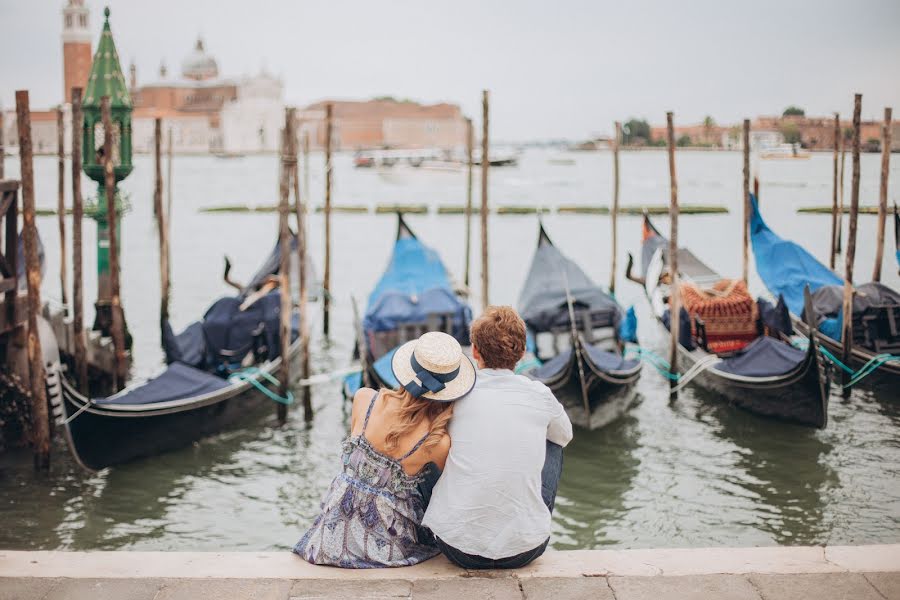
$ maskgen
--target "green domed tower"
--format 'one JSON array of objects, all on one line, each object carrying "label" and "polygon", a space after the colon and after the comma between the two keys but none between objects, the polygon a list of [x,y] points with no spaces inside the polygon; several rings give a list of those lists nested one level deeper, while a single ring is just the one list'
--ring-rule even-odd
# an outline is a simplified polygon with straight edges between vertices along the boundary
[{"label": "green domed tower", "polygon": [[[82,135],[83,169],[87,176],[98,183],[98,192],[96,202],[86,207],[89,215],[97,221],[98,229],[97,244],[98,292],[94,327],[108,336],[111,320],[111,296],[109,274],[109,225],[107,216],[103,158],[104,131],[101,116],[101,101],[104,96],[109,96],[113,129],[112,135],[113,141],[112,158],[116,183],[125,179],[132,172],[132,101],[122,71],[109,23],[110,11],[108,7],[104,9],[105,20],[100,40],[93,61],[84,96],[83,107],[84,118]],[[120,249],[122,244],[120,218],[126,207],[116,186],[115,194],[118,219],[115,225]]]}]

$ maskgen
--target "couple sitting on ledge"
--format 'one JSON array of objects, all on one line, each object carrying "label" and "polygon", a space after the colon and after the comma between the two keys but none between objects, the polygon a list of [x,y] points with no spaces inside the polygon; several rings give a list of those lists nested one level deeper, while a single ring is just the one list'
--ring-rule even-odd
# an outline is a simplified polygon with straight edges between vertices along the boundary
[{"label": "couple sitting on ledge", "polygon": [[490,307],[470,327],[476,370],[455,339],[444,333],[431,332],[398,348],[392,360],[393,372],[401,386],[398,391],[362,388],[354,396],[350,436],[343,444],[342,469],[323,499],[321,513],[293,550],[310,563],[351,568],[397,567],[416,564],[443,552],[450,561],[466,569],[523,568],[542,554],[549,543],[552,512],[562,467],[562,448],[572,439],[572,426],[563,408],[546,386],[512,372],[525,350],[526,334],[523,319],[510,307]]}]

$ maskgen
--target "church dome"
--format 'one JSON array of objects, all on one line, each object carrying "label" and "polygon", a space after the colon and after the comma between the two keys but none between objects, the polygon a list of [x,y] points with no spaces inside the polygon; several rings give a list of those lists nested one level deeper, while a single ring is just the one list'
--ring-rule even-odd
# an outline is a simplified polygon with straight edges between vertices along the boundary
[{"label": "church dome", "polygon": [[198,39],[195,48],[185,59],[182,63],[182,76],[187,79],[198,80],[206,80],[218,77],[218,67],[214,58],[210,55],[206,53],[202,39]]}]

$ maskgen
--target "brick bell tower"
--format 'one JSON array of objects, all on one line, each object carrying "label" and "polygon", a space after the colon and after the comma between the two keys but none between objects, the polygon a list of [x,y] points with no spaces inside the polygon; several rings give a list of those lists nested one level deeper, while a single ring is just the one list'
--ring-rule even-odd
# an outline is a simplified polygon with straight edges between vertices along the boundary
[{"label": "brick bell tower", "polygon": [[89,10],[84,4],[84,0],[67,0],[67,5],[62,9],[63,19],[63,31],[62,35],[64,66],[64,97],[66,103],[71,103],[71,88],[76,87],[85,88],[92,64],[91,37],[89,26]]}]

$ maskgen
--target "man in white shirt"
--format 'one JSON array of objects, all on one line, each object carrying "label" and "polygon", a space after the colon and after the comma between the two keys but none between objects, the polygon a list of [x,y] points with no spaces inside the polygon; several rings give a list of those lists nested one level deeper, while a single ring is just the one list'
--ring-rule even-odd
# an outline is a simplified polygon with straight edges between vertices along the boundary
[{"label": "man in white shirt", "polygon": [[445,468],[433,490],[422,525],[432,531],[441,550],[451,561],[464,568],[474,569],[519,568],[541,556],[549,543],[551,516],[562,467],[562,449],[572,438],[572,426],[562,406],[545,385],[514,373],[513,369],[524,353],[526,340],[525,324],[512,307],[488,307],[484,314],[471,324],[472,355],[479,367],[475,387],[467,396],[457,401],[449,428],[451,447]]}]

